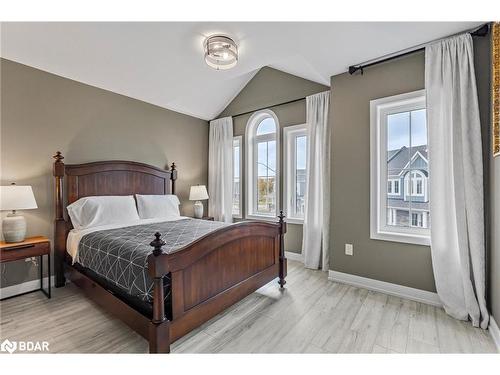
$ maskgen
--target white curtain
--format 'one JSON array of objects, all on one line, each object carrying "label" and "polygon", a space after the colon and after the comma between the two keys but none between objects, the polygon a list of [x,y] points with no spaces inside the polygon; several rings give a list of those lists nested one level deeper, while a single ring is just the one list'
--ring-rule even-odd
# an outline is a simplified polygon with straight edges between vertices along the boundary
[{"label": "white curtain", "polygon": [[425,57],[425,83],[427,95],[427,107],[429,142],[430,192],[431,228],[431,251],[437,291],[447,313],[457,319],[466,320],[470,317],[474,326],[487,328],[489,317],[485,301],[485,258],[483,196],[483,170],[480,119],[473,56],[473,42],[469,33],[435,43],[426,48]]},{"label": "white curtain", "polygon": [[210,122],[209,139],[209,157],[208,174],[209,172],[208,185],[209,201],[208,203],[209,213],[216,221],[232,222],[232,203],[233,171],[233,124],[231,116],[226,118],[217,119]]},{"label": "white curtain", "polygon": [[304,256],[304,263],[307,268],[328,270],[329,254],[330,193],[330,128],[328,124],[330,93],[329,91],[306,97],[306,109],[308,144],[306,198],[302,248]]}]

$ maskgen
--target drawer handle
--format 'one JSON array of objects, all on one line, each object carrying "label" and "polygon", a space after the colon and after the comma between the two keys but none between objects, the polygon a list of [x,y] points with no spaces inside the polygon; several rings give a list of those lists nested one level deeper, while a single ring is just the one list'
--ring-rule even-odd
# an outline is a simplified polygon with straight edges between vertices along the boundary
[{"label": "drawer handle", "polygon": [[7,251],[14,250],[18,250],[22,249],[31,248],[35,246],[34,244],[29,244],[25,245],[21,245],[13,247],[10,247],[3,250]]}]

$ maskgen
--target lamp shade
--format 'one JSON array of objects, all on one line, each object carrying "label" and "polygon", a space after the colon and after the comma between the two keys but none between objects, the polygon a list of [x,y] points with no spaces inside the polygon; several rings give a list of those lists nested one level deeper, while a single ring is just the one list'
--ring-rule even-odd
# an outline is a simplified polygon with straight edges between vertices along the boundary
[{"label": "lamp shade", "polygon": [[204,200],[209,199],[208,193],[205,185],[198,185],[196,186],[191,186],[189,200],[195,200],[193,201]]},{"label": "lamp shade", "polygon": [[11,185],[9,186],[0,186],[0,210],[16,210],[33,209],[38,208],[35,199],[31,186],[25,186]]}]

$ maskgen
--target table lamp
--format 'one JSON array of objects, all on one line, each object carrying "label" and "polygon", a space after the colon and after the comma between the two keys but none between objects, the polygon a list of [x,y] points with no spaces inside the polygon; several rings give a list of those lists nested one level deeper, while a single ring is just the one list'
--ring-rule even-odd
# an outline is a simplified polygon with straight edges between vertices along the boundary
[{"label": "table lamp", "polygon": [[38,208],[31,186],[19,186],[14,183],[9,186],[0,186],[0,210],[12,210],[12,212],[7,215],[2,224],[3,235],[6,242],[10,243],[17,242],[21,242],[25,239],[26,231],[26,221],[24,217],[16,213],[16,210],[34,209]]},{"label": "table lamp", "polygon": [[203,205],[200,200],[205,200],[209,199],[208,193],[205,185],[197,185],[195,186],[191,186],[189,200],[193,200],[196,201],[194,205],[194,217],[197,218],[201,219],[203,216]]}]

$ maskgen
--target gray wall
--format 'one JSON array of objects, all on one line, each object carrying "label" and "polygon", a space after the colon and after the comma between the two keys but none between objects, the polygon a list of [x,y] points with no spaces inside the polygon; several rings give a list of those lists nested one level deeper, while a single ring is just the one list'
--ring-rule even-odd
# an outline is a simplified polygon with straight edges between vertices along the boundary
[{"label": "gray wall", "polygon": [[[370,239],[370,128],[369,105],[370,100],[417,90],[424,88],[424,53],[419,53],[366,69],[363,75],[352,76],[346,73],[332,77],[331,81],[332,109],[330,119],[333,127],[332,132],[332,227],[330,268],[334,270],[407,286],[435,292],[435,287],[429,247]],[[488,145],[489,123],[489,72],[488,68],[489,50],[488,40],[484,38],[475,38],[476,70],[481,111],[484,143]],[[354,256],[347,256],[344,252],[345,243],[352,243],[354,247]],[[485,180],[488,181],[488,165],[485,164]],[[485,159],[488,160],[488,148],[485,148]]]},{"label": "gray wall", "polygon": [[256,74],[224,110],[218,117],[223,117],[249,111],[253,111],[262,108],[270,107],[277,104],[293,100],[327,90],[327,86],[292,75],[269,67],[262,67]]},{"label": "gray wall", "polygon": [[[54,213],[53,201],[52,155],[59,150],[64,154],[66,163],[79,163],[102,160],[118,159],[139,161],[163,168],[175,160],[179,170],[177,188],[182,204],[182,213],[192,215],[192,203],[187,200],[190,184],[207,184],[208,134],[208,122],[181,114],[120,95],[83,84],[16,63],[1,59],[1,184],[17,183],[32,185],[39,209],[24,212],[28,225],[28,235],[45,235],[52,238]],[[37,270],[32,264],[21,261],[6,265],[1,279],[2,287],[33,279]]]},{"label": "gray wall", "polygon": [[[283,127],[305,123],[306,115],[305,100],[285,105],[277,106],[272,105],[304,97],[309,95],[328,90],[328,87],[264,66],[226,108],[219,117],[229,116],[266,107],[274,111],[279,121],[281,138]],[[302,225],[294,224],[288,224],[288,230],[285,236],[285,251],[301,253],[302,245]],[[243,187],[245,186],[245,134],[246,126],[251,114],[233,118],[234,130],[234,136],[243,135],[243,164],[242,179]],[[243,218],[246,214],[245,199],[245,189],[243,188]],[[283,152],[281,158],[280,170],[283,171]],[[280,191],[282,192],[283,179],[281,177],[280,182],[281,186]],[[280,202],[282,203],[282,196]]]},{"label": "gray wall", "polygon": [[[370,100],[413,91],[424,88],[424,54],[420,53],[408,57],[365,69],[364,75],[350,75],[346,73],[332,77],[331,84],[332,89],[331,94],[332,110],[330,118],[332,126],[332,224],[330,268],[333,270],[431,291],[435,290],[429,247],[370,239]],[[344,243],[352,243],[354,247],[354,256],[346,256],[344,252]]]}]

